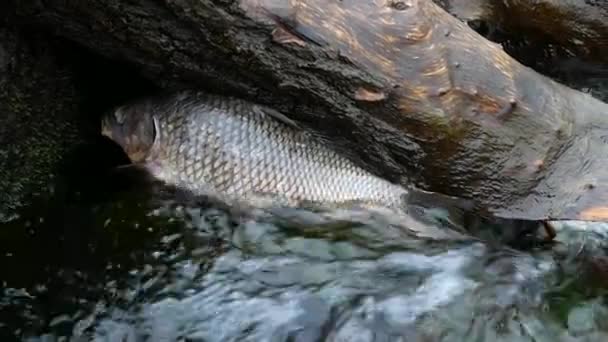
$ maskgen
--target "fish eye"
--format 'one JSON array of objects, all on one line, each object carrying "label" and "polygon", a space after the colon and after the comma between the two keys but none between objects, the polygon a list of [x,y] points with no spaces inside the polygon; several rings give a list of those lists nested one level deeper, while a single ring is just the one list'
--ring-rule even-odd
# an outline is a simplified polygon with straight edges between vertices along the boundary
[{"label": "fish eye", "polygon": [[121,109],[117,109],[114,113],[114,117],[115,117],[117,123],[119,124],[123,124],[125,120],[125,116]]}]

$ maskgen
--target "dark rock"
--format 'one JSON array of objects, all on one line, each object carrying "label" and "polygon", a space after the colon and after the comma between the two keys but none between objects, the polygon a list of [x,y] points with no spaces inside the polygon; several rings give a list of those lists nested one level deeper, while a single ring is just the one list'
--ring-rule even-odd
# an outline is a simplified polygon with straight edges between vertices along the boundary
[{"label": "dark rock", "polygon": [[47,195],[53,192],[53,181],[63,157],[75,146],[83,141],[84,137],[79,120],[80,113],[78,92],[75,86],[73,71],[59,62],[57,58],[57,50],[48,36],[23,32],[8,26],[8,21],[0,21],[0,195],[0,220],[6,220],[16,209],[35,197]]}]

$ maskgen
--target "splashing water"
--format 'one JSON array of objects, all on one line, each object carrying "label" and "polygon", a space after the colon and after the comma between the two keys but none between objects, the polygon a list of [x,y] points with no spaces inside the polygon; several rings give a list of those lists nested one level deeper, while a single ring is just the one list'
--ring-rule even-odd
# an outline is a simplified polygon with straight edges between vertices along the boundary
[{"label": "splashing water", "polygon": [[[325,212],[283,208],[237,220],[230,210],[206,204],[186,205],[144,196],[135,192],[92,206],[85,202],[40,220],[28,220],[31,232],[64,230],[62,237],[29,236],[32,255],[15,252],[2,260],[10,275],[5,277],[4,297],[0,304],[1,330],[28,341],[68,340],[117,341],[443,341],[481,340],[514,341],[598,341],[608,338],[608,308],[602,299],[606,282],[591,264],[605,249],[605,227],[567,222],[559,225],[559,240],[569,242],[553,248],[524,251],[490,245],[475,239],[425,238],[393,225],[390,217],[346,210]],[[24,217],[13,226],[25,227]]]}]

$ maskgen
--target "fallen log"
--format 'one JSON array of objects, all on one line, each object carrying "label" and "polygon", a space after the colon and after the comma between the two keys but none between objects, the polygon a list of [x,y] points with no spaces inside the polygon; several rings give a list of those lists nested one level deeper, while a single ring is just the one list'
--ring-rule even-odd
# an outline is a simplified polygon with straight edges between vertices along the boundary
[{"label": "fallen log", "polygon": [[438,5],[449,13],[465,22],[477,20],[484,20],[485,18],[489,18],[489,13],[491,13],[496,5],[494,2],[483,0],[432,0]]},{"label": "fallen log", "polygon": [[502,1],[482,0],[435,0],[439,5],[458,18],[468,22],[484,22],[507,35],[518,36],[525,36],[531,45],[545,44],[550,45],[560,53],[599,63],[608,63],[608,1],[570,0],[506,0]]},{"label": "fallen log", "polygon": [[422,189],[471,200],[476,209],[501,217],[537,220],[560,219],[608,220],[608,170],[604,167],[608,150],[608,105],[590,96],[559,84],[520,64],[504,52],[500,46],[487,40],[429,0],[242,0],[237,2],[216,0],[179,0],[126,2],[115,0],[88,2],[53,0],[43,2],[26,0],[12,3],[26,21],[39,23],[104,55],[130,61],[138,66],[143,73],[163,87],[194,86],[214,92],[227,93],[271,106],[335,144],[336,148],[367,169],[394,182],[410,183]]}]

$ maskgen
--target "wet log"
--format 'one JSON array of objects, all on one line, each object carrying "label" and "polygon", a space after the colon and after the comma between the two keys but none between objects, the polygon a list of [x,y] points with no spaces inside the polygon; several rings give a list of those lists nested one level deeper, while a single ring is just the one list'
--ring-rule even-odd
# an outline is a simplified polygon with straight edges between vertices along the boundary
[{"label": "wet log", "polygon": [[523,36],[533,44],[550,45],[560,53],[567,54],[588,61],[603,63],[608,63],[608,1],[602,0],[509,0],[503,1],[481,0],[434,0],[442,7],[455,16],[467,22],[483,22],[506,35]]},{"label": "wet log", "polygon": [[187,86],[234,95],[275,107],[289,117],[316,132],[365,168],[392,181],[414,185],[418,188],[470,200],[478,210],[500,217],[540,220],[547,219],[608,220],[608,169],[604,166],[608,155],[608,105],[588,95],[559,84],[522,65],[505,53],[500,46],[487,40],[429,0],[196,0],[134,1],[104,0],[90,2],[57,0],[37,1],[13,1],[24,21],[36,22],[103,55],[132,62],[148,77],[164,88]]},{"label": "wet log", "polygon": [[489,13],[491,13],[496,5],[494,2],[483,0],[432,0],[438,5],[449,13],[465,22],[477,20],[482,20],[489,17]]}]

